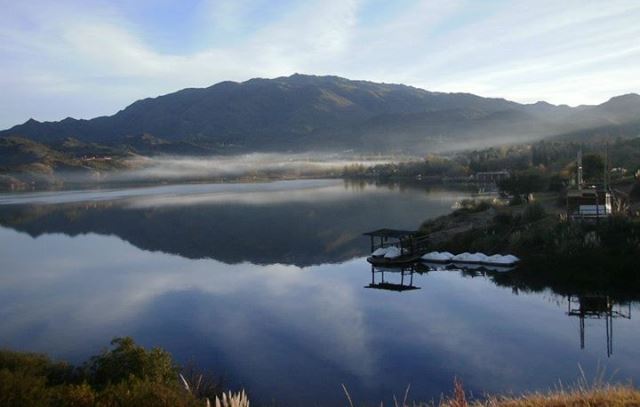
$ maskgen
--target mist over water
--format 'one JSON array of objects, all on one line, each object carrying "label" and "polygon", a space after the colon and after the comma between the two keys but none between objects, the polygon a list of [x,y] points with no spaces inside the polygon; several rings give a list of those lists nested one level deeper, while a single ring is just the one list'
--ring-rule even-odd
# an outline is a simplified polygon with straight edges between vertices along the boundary
[{"label": "mist over water", "polygon": [[395,162],[399,159],[388,157],[373,157],[359,158],[341,157],[328,155],[256,153],[247,155],[198,157],[172,156],[138,157],[128,160],[127,164],[135,169],[115,172],[106,176],[113,181],[133,181],[156,180],[208,179],[250,177],[294,177],[328,175],[339,175],[345,166],[358,165],[367,167]]},{"label": "mist over water", "polygon": [[137,160],[145,168],[129,173],[122,174],[126,176],[135,176],[155,178],[177,178],[207,176],[235,176],[260,172],[266,172],[302,175],[341,169],[349,165],[355,165],[372,166],[394,162],[393,158],[356,158],[316,155],[260,153],[235,156],[189,157],[150,157]]},{"label": "mist over water", "polygon": [[[323,154],[311,154],[254,153],[239,155],[191,156],[135,156],[127,158],[107,158],[111,166],[108,170],[92,170],[88,168],[73,171],[56,169],[50,174],[31,173],[35,179],[48,178],[61,181],[67,184],[150,183],[167,182],[211,181],[218,182],[240,180],[246,181],[309,178],[336,177],[341,175],[345,167],[354,165],[366,167],[419,159],[418,156]],[[6,175],[22,178],[20,173],[10,173]]]}]

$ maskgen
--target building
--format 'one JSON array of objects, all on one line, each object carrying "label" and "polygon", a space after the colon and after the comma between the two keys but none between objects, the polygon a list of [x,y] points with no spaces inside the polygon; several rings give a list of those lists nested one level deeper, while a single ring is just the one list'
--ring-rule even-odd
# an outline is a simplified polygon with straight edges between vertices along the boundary
[{"label": "building", "polygon": [[592,188],[580,188],[567,191],[567,214],[573,218],[595,219],[612,215],[611,193],[602,188],[590,187]]},{"label": "building", "polygon": [[594,186],[585,186],[583,178],[582,155],[582,151],[579,149],[576,162],[577,166],[577,171],[576,188],[567,191],[566,202],[567,216],[572,219],[578,219],[587,220],[604,218],[612,215],[612,196],[607,184],[608,175],[607,170],[607,160],[605,155],[605,165],[603,183],[602,187]]}]

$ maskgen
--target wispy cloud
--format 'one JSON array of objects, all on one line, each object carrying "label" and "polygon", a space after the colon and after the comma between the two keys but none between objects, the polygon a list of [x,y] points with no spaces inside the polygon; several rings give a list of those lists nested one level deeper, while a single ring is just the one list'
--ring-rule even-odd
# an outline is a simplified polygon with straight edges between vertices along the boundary
[{"label": "wispy cloud", "polygon": [[390,10],[374,0],[343,0],[266,2],[262,0],[184,2],[177,11],[164,2],[138,2],[135,11],[128,2],[62,0],[55,3],[41,1],[4,3],[0,21],[0,75],[3,96],[0,100],[0,127],[7,127],[32,117],[43,120],[111,114],[137,99],[169,92],[185,87],[206,86],[222,80],[245,80],[255,76],[272,77],[295,73],[336,74],[352,78],[404,83],[439,91],[466,91],[488,96],[501,96],[524,102],[540,100],[570,104],[599,103],[616,94],[640,90],[640,25],[640,6],[634,1],[587,2],[517,1],[476,2],[469,0],[446,2],[411,0]]}]

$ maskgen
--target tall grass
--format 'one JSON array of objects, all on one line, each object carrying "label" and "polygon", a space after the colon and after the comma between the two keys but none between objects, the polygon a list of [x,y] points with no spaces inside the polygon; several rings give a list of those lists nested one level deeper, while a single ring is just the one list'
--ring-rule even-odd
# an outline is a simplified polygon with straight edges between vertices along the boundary
[{"label": "tall grass", "polygon": [[[441,397],[440,402],[425,402],[409,401],[409,386],[405,392],[404,397],[401,403],[393,396],[393,407],[619,407],[625,407],[640,406],[640,391],[630,384],[624,385],[619,384],[615,385],[607,383],[604,376],[604,370],[600,372],[593,380],[589,382],[581,369],[581,376],[575,384],[566,388],[562,386],[551,391],[530,393],[517,396],[487,396],[482,399],[474,400],[468,400],[462,381],[457,378],[454,379],[452,395]],[[346,387],[342,385],[349,407],[360,407],[354,401]],[[378,407],[384,407],[384,402],[379,402]]]},{"label": "tall grass", "polygon": [[250,403],[246,394],[243,389],[242,391],[234,394],[230,392],[222,394],[220,398],[216,397],[215,400],[215,407],[249,407]]}]

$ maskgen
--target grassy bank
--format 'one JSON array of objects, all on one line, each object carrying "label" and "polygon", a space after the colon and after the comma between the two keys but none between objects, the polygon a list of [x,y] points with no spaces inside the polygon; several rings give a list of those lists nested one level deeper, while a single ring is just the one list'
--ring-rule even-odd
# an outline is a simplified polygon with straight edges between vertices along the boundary
[{"label": "grassy bank", "polygon": [[[459,393],[451,398],[445,400],[438,405],[442,407],[565,407],[627,407],[640,405],[640,391],[631,386],[610,386],[604,385],[590,388],[577,388],[569,390],[561,390],[545,393],[536,393],[528,394],[517,397],[491,396],[481,401],[467,401],[465,397]],[[423,407],[429,404],[422,404]]]},{"label": "grassy bank", "polygon": [[[516,398],[503,397],[491,398],[488,401],[470,404],[471,406],[504,407],[572,407],[621,406],[640,406],[640,392],[636,389],[629,386],[608,386],[599,388],[582,390],[565,391],[543,394],[532,394]],[[454,403],[450,407],[460,407],[460,404]]]},{"label": "grassy bank", "polygon": [[[640,406],[640,391],[631,385],[611,385],[600,383],[590,385],[578,384],[568,389],[562,389],[546,392],[529,393],[518,396],[487,396],[477,400],[469,398],[463,387],[462,382],[455,380],[453,386],[452,394],[442,398],[439,402],[418,402],[408,401],[408,392],[403,399],[399,400],[394,396],[393,407],[623,407]],[[349,407],[359,407],[348,396]],[[385,407],[381,402],[380,407]]]}]

